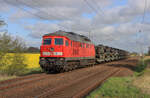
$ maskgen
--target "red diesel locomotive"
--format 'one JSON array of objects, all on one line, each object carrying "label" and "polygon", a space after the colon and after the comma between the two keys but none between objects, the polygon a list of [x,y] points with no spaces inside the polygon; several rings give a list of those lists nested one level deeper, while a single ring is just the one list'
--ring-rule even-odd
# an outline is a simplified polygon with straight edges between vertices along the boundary
[{"label": "red diesel locomotive", "polygon": [[107,62],[116,60],[123,59],[128,57],[128,52],[123,50],[106,46],[100,45],[95,46],[90,40],[90,39],[85,36],[74,33],[73,32],[57,31],[57,32],[46,34],[43,37],[42,44],[40,48],[41,52],[40,61],[40,65],[42,69],[46,72],[52,72],[50,71],[58,72],[62,72],[72,70],[77,68],[84,67],[91,65],[93,65],[96,63]]},{"label": "red diesel locomotive", "polygon": [[89,65],[95,64],[95,47],[93,43],[92,43],[90,39],[85,36],[74,33],[73,32],[57,31],[57,32],[46,34],[43,37],[42,44],[40,48],[40,54],[41,52],[40,61],[40,65],[42,69],[46,72],[54,71],[57,72],[62,72],[72,70],[77,68],[82,67]]}]

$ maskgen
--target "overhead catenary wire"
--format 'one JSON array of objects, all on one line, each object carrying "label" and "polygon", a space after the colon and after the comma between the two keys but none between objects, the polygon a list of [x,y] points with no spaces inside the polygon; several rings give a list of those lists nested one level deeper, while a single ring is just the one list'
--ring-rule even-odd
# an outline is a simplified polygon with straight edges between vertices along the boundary
[{"label": "overhead catenary wire", "polygon": [[[94,7],[89,4],[87,0],[83,0],[88,6],[90,8],[93,10],[95,10],[93,11],[97,13],[97,11]],[[88,34],[89,34],[89,39],[91,37],[92,27],[92,26],[91,24],[91,29]]]},{"label": "overhead catenary wire", "polygon": [[[97,15],[98,16],[104,17],[105,13],[104,12],[101,8],[100,5],[97,4],[96,1],[92,0],[95,4],[96,5],[98,6],[97,8],[93,7],[94,6],[87,1],[88,0],[83,0],[91,10],[93,10]],[[92,34],[91,35],[93,28],[93,24],[91,24],[91,30],[89,32],[89,38],[90,38]],[[94,36],[92,36],[93,38],[94,41]],[[100,13],[101,10],[102,13]],[[99,10],[96,9],[98,8]]]},{"label": "overhead catenary wire", "polygon": [[42,20],[43,17],[37,14],[35,14],[25,9],[24,8],[17,5],[15,7],[15,5],[10,3],[6,0],[2,0],[8,4],[17,8],[24,11],[25,12],[37,17],[41,18]]},{"label": "overhead catenary wire", "polygon": [[[41,9],[34,6],[35,7],[31,6],[30,5],[30,4],[23,2],[22,2],[18,0],[15,1],[17,1],[21,4],[22,4],[37,11],[40,13],[42,13],[48,16],[50,16],[50,17],[55,19],[57,17],[57,19],[62,20],[62,17],[66,19],[74,19],[71,17],[66,17],[61,15],[57,15],[56,17],[56,15],[52,14],[49,14],[48,12],[41,10]],[[66,26],[65,24],[65,26],[58,24],[56,24],[60,27],[64,27],[63,28],[68,30],[72,28]],[[40,17],[46,20],[50,20],[48,19],[43,16],[44,17]],[[35,2],[33,3],[39,5],[41,5],[37,2],[39,1]],[[34,0],[30,0],[32,1]],[[40,15],[39,14],[39,16],[40,16]],[[58,16],[59,16],[59,17],[58,18]],[[61,18],[60,19],[60,17],[61,17]]]},{"label": "overhead catenary wire", "polygon": [[[18,0],[16,0],[17,2],[31,8],[39,12],[46,14],[52,18],[53,18],[57,17],[53,15],[55,14],[51,14],[51,15],[48,13],[36,7],[31,6],[28,4],[24,2],[22,2]],[[47,18],[42,16],[41,19],[43,18],[45,20],[50,20]],[[36,3],[39,1],[35,2]],[[33,0],[31,0],[31,1],[32,1]]]},{"label": "overhead catenary wire", "polygon": [[[32,13],[34,12],[29,11],[26,9],[20,6],[13,4],[12,4],[6,0],[3,0],[4,2],[19,9],[24,11],[25,12],[37,17],[41,19],[48,20],[48,19],[43,16],[42,16],[38,14]],[[29,8],[31,8],[38,11],[39,10],[41,10],[34,7],[29,6],[31,7]],[[64,27],[62,28],[66,29],[66,27],[59,24],[56,24],[60,27]],[[50,15],[48,16],[55,18],[54,16]],[[20,1],[16,0],[16,1],[22,3]],[[24,4],[23,1],[22,4]]]},{"label": "overhead catenary wire", "polygon": [[98,13],[102,12],[102,14],[105,14],[100,5],[94,0],[91,1],[93,1],[96,6],[97,4],[98,12]]},{"label": "overhead catenary wire", "polygon": [[[35,7],[34,7],[27,5],[28,6],[34,8],[32,9],[36,9],[40,12],[47,14],[47,15],[52,17],[55,18],[56,17],[61,20],[61,18],[59,18],[53,14],[53,16],[47,12],[42,10]],[[62,26],[65,30],[65,28],[68,30],[71,28],[67,27],[66,27],[59,24],[56,25]],[[38,1],[33,4],[41,5],[40,4],[40,3]],[[67,17],[62,16],[60,17],[65,17],[63,18],[69,19],[70,17],[69,18]],[[25,2],[24,5],[26,5]],[[34,0],[30,0],[32,1]],[[59,16],[61,15],[57,15]]]},{"label": "overhead catenary wire", "polygon": [[[72,17],[69,17],[69,18],[68,17],[61,16],[62,17],[66,18],[66,19],[72,19],[73,20],[73,18]],[[67,30],[70,30],[71,31],[72,30],[72,27],[66,27],[67,28]],[[43,12],[49,15],[49,13],[47,12],[40,10],[40,12]],[[38,1],[34,3],[39,4]],[[78,25],[80,25],[79,23]],[[30,0],[33,1],[33,0]],[[79,22],[80,23],[80,21]],[[60,15],[59,15],[60,16]]]},{"label": "overhead catenary wire", "polygon": [[88,7],[92,9],[95,13],[101,16],[103,15],[99,14],[99,11],[94,7],[86,0],[83,1],[86,3]]}]

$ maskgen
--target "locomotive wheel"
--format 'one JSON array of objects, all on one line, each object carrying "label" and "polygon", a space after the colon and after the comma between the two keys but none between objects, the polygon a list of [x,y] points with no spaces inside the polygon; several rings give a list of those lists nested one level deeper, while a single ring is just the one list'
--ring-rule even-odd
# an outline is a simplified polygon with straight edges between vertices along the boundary
[{"label": "locomotive wheel", "polygon": [[68,65],[68,64],[64,66],[65,71],[68,72],[70,69]]},{"label": "locomotive wheel", "polygon": [[65,64],[61,66],[58,70],[58,71],[64,73],[62,72],[66,72],[69,71],[67,65],[66,66]]},{"label": "locomotive wheel", "polygon": [[43,70],[45,73],[49,74],[50,72],[49,68],[45,67],[47,68],[44,67]]}]

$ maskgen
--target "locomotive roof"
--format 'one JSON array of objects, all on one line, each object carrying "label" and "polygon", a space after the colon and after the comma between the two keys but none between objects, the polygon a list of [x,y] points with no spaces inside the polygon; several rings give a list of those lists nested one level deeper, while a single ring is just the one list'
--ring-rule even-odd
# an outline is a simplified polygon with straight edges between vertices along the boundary
[{"label": "locomotive roof", "polygon": [[91,41],[88,37],[74,33],[75,32],[71,32],[59,31],[55,31],[57,32],[45,34],[44,36],[65,36],[69,38],[70,40],[83,42],[86,43],[91,43]]}]

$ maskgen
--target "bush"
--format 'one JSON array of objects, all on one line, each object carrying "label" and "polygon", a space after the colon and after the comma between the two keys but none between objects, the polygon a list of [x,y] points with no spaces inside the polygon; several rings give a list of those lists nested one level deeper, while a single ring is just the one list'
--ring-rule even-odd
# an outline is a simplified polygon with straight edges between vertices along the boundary
[{"label": "bush", "polygon": [[7,63],[6,61],[4,68],[3,66],[2,72],[3,74],[12,75],[20,75],[24,74],[25,70],[26,72],[26,66],[28,65],[24,64],[24,56],[19,53],[14,53],[16,54],[10,55],[8,56],[9,60],[7,60]]},{"label": "bush", "polygon": [[[4,35],[0,35],[0,48],[1,46],[0,51],[0,72],[1,74],[14,75],[19,75],[23,74],[26,69],[26,66],[28,65],[24,64],[25,57],[24,59],[24,56],[22,55],[22,51],[23,53],[25,46],[24,48],[24,43],[20,42],[18,38],[14,38],[9,35],[6,33],[2,34]],[[8,52],[14,52],[14,54],[12,55]]]},{"label": "bush", "polygon": [[143,60],[141,60],[136,68],[137,73],[138,72],[142,72],[147,66],[147,63]]},{"label": "bush", "polygon": [[150,59],[145,59],[147,60],[141,59],[138,64],[136,68],[135,69],[136,72],[135,73],[136,76],[140,76],[144,74],[146,68],[150,66],[147,65],[150,65]]}]

